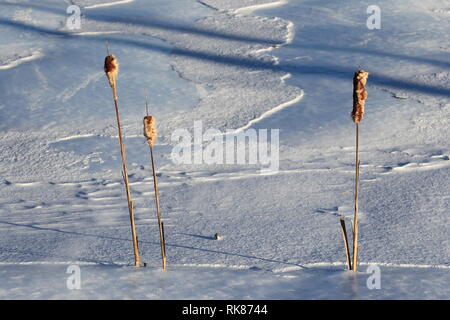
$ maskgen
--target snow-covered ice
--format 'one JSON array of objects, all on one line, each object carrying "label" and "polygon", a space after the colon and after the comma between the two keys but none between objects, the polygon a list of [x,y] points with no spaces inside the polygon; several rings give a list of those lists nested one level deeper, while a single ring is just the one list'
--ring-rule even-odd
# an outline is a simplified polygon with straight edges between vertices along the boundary
[{"label": "snow-covered ice", "polygon": [[[366,26],[368,1],[292,0],[160,0],[148,1],[79,0],[0,1],[0,299],[144,298],[149,299],[450,299],[450,193],[450,145],[449,141],[450,83],[448,0],[376,1],[381,10],[381,30],[369,30]],[[256,165],[181,165],[171,162],[172,132],[180,127],[192,130],[195,120],[202,120],[203,127],[240,132],[247,129],[280,129],[280,168],[277,174],[264,175]],[[350,118],[353,72],[360,66],[369,72],[366,114],[361,126],[360,271],[357,275],[345,271],[345,258],[338,218],[352,218],[354,171],[354,126]],[[102,69],[106,41],[120,62],[118,91],[141,254],[148,267],[134,270],[129,221],[122,178],[111,92]],[[162,211],[166,231],[168,272],[160,271],[159,242],[148,150],[142,131],[146,95],[149,99],[150,113],[158,118],[159,137],[155,146]],[[68,290],[66,268],[75,264],[81,267],[82,290]],[[81,30],[68,30],[66,8],[71,4],[81,7]],[[381,268],[381,289],[368,290],[366,266],[377,265]],[[214,239],[215,232],[222,236],[220,242]]]},{"label": "snow-covered ice", "polygon": [[367,275],[347,272],[338,267],[310,266],[300,271],[290,270],[275,272],[253,268],[249,269],[237,266],[207,265],[194,265],[174,266],[167,272],[154,268],[135,268],[130,266],[87,264],[80,265],[81,288],[71,290],[67,289],[68,273],[68,265],[47,264],[9,264],[1,265],[0,272],[3,282],[0,292],[0,298],[29,299],[106,299],[197,299],[245,300],[288,299],[395,299],[399,297],[405,299],[421,299],[426,295],[430,299],[442,298],[444,294],[448,296],[449,290],[446,282],[449,270],[422,268],[383,267],[383,275],[381,283],[381,290],[367,288]]}]

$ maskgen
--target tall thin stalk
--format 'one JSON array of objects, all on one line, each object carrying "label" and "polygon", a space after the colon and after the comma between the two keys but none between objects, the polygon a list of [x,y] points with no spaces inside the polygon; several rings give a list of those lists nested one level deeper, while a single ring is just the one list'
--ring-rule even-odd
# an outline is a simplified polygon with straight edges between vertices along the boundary
[{"label": "tall thin stalk", "polygon": [[356,123],[356,148],[355,171],[355,190],[354,209],[353,232],[353,271],[357,272],[358,262],[358,237],[359,225],[358,221],[359,207],[359,170],[360,166],[359,155],[359,125],[360,124]]},{"label": "tall thin stalk", "polygon": [[131,194],[128,177],[128,172],[126,162],[126,154],[125,145],[123,141],[122,134],[119,112],[116,85],[116,78],[118,71],[118,63],[116,58],[112,55],[108,55],[105,59],[105,72],[108,78],[111,87],[113,92],[113,98],[115,106],[116,117],[118,130],[119,142],[122,164],[123,167],[122,174],[124,181],[127,198],[127,201],[130,219],[135,260],[135,267],[141,267],[141,261],[139,252],[137,236],[135,223],[134,216],[134,211],[133,204],[131,198]]},{"label": "tall thin stalk", "polygon": [[157,217],[159,229],[160,243],[162,260],[163,264],[163,270],[166,270],[167,264],[165,249],[165,240],[164,234],[163,223],[161,217],[160,209],[159,194],[157,183],[157,178],[155,168],[153,153],[153,149],[151,144],[149,144],[151,159],[153,177],[155,196],[156,207]]},{"label": "tall thin stalk", "polygon": [[356,273],[358,265],[358,249],[359,223],[358,219],[359,211],[359,179],[360,171],[359,148],[359,123],[363,120],[365,101],[368,95],[365,86],[367,81],[368,73],[362,70],[356,70],[353,80],[353,103],[352,118],[355,123],[356,132],[355,133],[355,150],[356,154],[355,159],[355,188],[353,230],[353,257],[352,270]]},{"label": "tall thin stalk", "polygon": [[148,145],[149,145],[151,160],[154,187],[156,207],[157,218],[159,229],[160,244],[163,269],[165,271],[167,267],[167,262],[165,248],[165,243],[164,228],[161,216],[160,209],[159,193],[158,189],[156,171],[154,158],[153,153],[153,143],[157,137],[156,118],[148,115],[148,105],[146,101],[147,116],[145,116],[143,121],[144,127],[144,136],[146,137]]}]

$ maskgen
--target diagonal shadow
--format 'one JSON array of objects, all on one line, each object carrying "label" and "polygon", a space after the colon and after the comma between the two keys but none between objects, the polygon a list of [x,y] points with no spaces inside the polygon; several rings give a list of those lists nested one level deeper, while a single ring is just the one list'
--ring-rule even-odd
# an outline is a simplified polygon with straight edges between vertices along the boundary
[{"label": "diagonal shadow", "polygon": [[[253,43],[281,44],[283,42],[274,42],[274,40],[269,38],[253,37],[209,30],[200,28],[193,26],[187,26],[182,24],[170,23],[167,22],[168,19],[160,19],[158,20],[154,18],[150,19],[141,17],[125,18],[122,16],[113,16],[106,14],[101,14],[89,11],[86,16],[92,21],[114,23],[121,23],[125,25],[130,25],[144,27],[149,27],[158,30],[171,31],[180,33],[191,34],[220,39],[233,41]],[[67,17],[64,6],[59,8],[29,3],[25,4],[17,3],[10,3],[0,2],[0,6],[5,6],[31,8],[40,11],[48,12],[61,15]]]},{"label": "diagonal shadow", "polygon": [[1,224],[4,224],[12,226],[29,228],[41,231],[50,231],[55,232],[72,235],[81,236],[94,237],[96,238],[112,240],[127,241],[131,242],[132,240],[107,236],[99,235],[84,233],[73,231],[66,231],[54,228],[36,226],[32,224],[23,224],[4,221],[0,221]]},{"label": "diagonal shadow", "polygon": [[197,238],[207,240],[215,240],[216,242],[216,238],[212,236],[207,236],[195,234],[183,233],[181,233],[181,234]]},{"label": "diagonal shadow", "polygon": [[[48,258],[48,255],[44,255],[43,253],[36,252],[29,250],[20,250],[16,248],[10,249],[12,248],[3,248],[2,246],[1,251],[10,253],[15,254],[19,253],[19,254],[31,256],[37,256],[45,258]],[[111,261],[92,259],[86,258],[82,258],[78,257],[76,261],[99,264],[106,266],[122,266],[122,265],[115,263]],[[57,258],[61,258],[65,260],[69,261],[75,257],[70,256],[66,256],[58,254],[52,257]],[[36,261],[39,262],[41,261]]]},{"label": "diagonal shadow", "polygon": [[[220,55],[209,52],[188,50],[179,48],[175,48],[170,52],[175,55],[183,56],[198,60],[203,60],[226,65],[240,67],[248,69],[268,70],[276,72],[284,71],[300,75],[323,75],[334,78],[343,79],[348,79],[353,76],[354,70],[347,68],[331,65],[311,65],[305,66],[286,63],[281,66],[268,62],[250,58],[226,55]],[[393,88],[422,93],[450,97],[450,89],[443,88],[421,83],[414,82],[410,80],[394,78],[380,73],[371,72],[371,84],[385,86]],[[137,40],[113,37],[109,36],[97,36],[83,35],[82,39],[103,43],[106,41],[119,45],[127,45],[154,51],[163,53],[167,53],[167,48],[159,45]],[[57,36],[67,40],[76,39],[80,37],[69,33],[26,24],[21,22],[8,20],[0,18],[0,24],[9,26],[36,33],[46,35]]]},{"label": "diagonal shadow", "polygon": [[403,54],[381,51],[376,49],[370,48],[365,49],[365,48],[350,46],[345,46],[345,47],[333,45],[333,46],[321,43],[304,45],[298,43],[296,44],[291,44],[290,47],[295,48],[318,51],[327,51],[329,52],[338,51],[350,54],[359,54],[371,56],[375,56],[399,60],[403,60],[418,63],[433,65],[439,67],[446,68],[450,68],[450,62],[448,61],[437,60],[419,56],[410,56]]},{"label": "diagonal shadow", "polygon": [[[23,227],[41,231],[50,231],[65,234],[86,237],[91,237],[103,239],[131,242],[133,240],[127,239],[107,236],[71,231],[66,231],[54,228],[43,227],[39,227],[31,224],[22,224],[4,221],[0,221],[1,224],[4,224],[17,227]],[[308,268],[297,264],[277,260],[264,258],[255,256],[227,252],[209,249],[199,248],[190,246],[171,243],[166,243],[166,246],[181,248],[219,254],[259,260],[268,262],[277,263],[306,268]],[[143,241],[139,240],[139,244],[140,243],[155,245],[160,246],[159,242]],[[111,264],[111,262],[108,263]]]},{"label": "diagonal shadow", "polygon": [[[195,26],[190,26],[166,22],[170,19],[163,19],[157,20],[154,18],[150,19],[141,17],[124,18],[123,16],[113,16],[106,14],[99,14],[94,12],[88,11],[87,17],[93,21],[115,23],[122,23],[125,25],[131,25],[152,28],[167,31],[171,31],[227,40],[263,44],[282,44],[274,42],[271,38],[252,37],[221,32],[214,30],[208,30],[199,28]],[[433,65],[446,68],[450,68],[450,62],[446,61],[438,60],[417,56],[410,56],[403,54],[382,51],[374,49],[364,49],[359,47],[337,46],[332,46],[325,44],[310,44],[306,45],[298,44],[290,44],[290,47],[319,51],[339,51],[349,53],[359,53],[365,55],[369,55],[421,63]],[[5,6],[29,8],[61,15],[66,16],[63,6],[59,8],[48,6],[49,5],[26,3],[28,4],[0,2],[0,6]]]}]

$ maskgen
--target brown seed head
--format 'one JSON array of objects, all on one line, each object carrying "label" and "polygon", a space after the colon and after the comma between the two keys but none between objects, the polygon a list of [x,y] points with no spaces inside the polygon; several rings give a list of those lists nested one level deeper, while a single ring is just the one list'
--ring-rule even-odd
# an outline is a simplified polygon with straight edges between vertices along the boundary
[{"label": "brown seed head", "polygon": [[155,117],[151,116],[145,116],[143,120],[144,126],[144,135],[147,139],[147,141],[151,146],[155,140],[156,141],[157,136],[156,119]]},{"label": "brown seed head", "polygon": [[104,70],[108,79],[110,85],[112,88],[115,84],[115,82],[118,72],[119,68],[119,64],[118,61],[114,55],[107,55],[105,59],[104,66]]},{"label": "brown seed head", "polygon": [[362,119],[364,114],[364,110],[365,100],[367,99],[368,95],[365,87],[369,73],[362,70],[356,70],[353,80],[353,103],[352,118],[355,123],[359,123]]}]

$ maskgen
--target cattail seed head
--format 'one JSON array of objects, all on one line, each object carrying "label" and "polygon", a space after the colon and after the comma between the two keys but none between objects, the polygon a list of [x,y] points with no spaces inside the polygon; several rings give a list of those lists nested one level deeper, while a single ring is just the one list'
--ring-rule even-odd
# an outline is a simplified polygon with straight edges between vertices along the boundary
[{"label": "cattail seed head", "polygon": [[144,135],[147,139],[147,141],[149,145],[153,145],[153,142],[156,141],[157,136],[156,119],[155,117],[151,116],[145,116],[143,120],[144,126]]},{"label": "cattail seed head", "polygon": [[364,114],[364,110],[365,100],[367,99],[368,95],[365,87],[369,73],[361,69],[356,71],[353,80],[353,110],[351,114],[354,122],[357,123],[361,122]]},{"label": "cattail seed head", "polygon": [[104,66],[104,70],[108,79],[109,83],[111,87],[114,87],[119,68],[119,64],[118,61],[114,55],[107,55],[105,59]]}]

